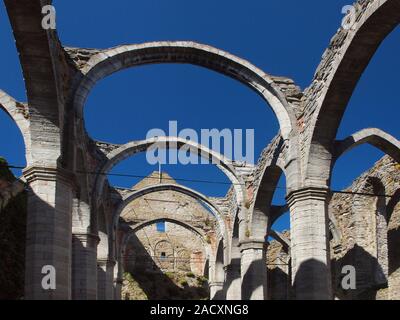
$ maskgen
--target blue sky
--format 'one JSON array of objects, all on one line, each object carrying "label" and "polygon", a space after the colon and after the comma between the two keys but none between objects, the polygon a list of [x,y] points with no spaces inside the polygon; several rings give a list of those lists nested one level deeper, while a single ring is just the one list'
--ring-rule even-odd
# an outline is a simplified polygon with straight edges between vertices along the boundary
[{"label": "blue sky", "polygon": [[[56,1],[58,33],[64,45],[97,48],[104,48],[125,44],[164,40],[190,40],[212,45],[248,60],[268,73],[292,77],[303,89],[309,84],[323,53],[331,38],[339,27],[342,17],[341,8],[352,2],[347,0],[323,1],[312,0],[302,1],[288,0],[276,1],[266,0],[240,1],[236,0],[202,1],[172,0],[150,0],[144,1],[118,0],[111,2],[88,0]],[[157,128],[167,129],[169,120],[177,120],[179,128],[208,129],[222,129],[226,128],[255,129],[256,159],[264,147],[278,131],[277,121],[268,106],[253,91],[234,81],[211,71],[188,65],[152,65],[127,70],[113,75],[100,82],[94,89],[89,97],[85,110],[85,119],[88,133],[96,139],[118,143],[145,138],[148,129]],[[400,63],[400,31],[398,27],[384,42],[362,78],[351,100],[339,131],[338,138],[342,138],[364,127],[378,127],[400,138],[398,98]],[[1,43],[0,76],[0,88],[22,101],[26,100],[24,85],[12,34],[4,6],[2,1],[0,7],[0,39]],[[332,189],[342,189],[383,155],[372,147],[362,146],[343,156],[338,162],[334,171]],[[25,164],[22,138],[12,121],[0,110],[0,154],[8,159],[11,164]],[[227,183],[227,178],[212,165],[186,166],[175,165],[162,168],[172,176],[185,179],[208,180]],[[146,164],[144,154],[125,161],[116,167],[113,172],[146,175],[158,168]],[[182,183],[209,195],[220,196],[226,192],[228,185],[222,184],[186,183]],[[126,187],[133,186],[139,179],[110,177],[113,184]],[[284,189],[279,189],[275,198],[276,203],[284,203]],[[287,219],[277,225],[279,230],[287,225]],[[279,186],[285,186],[282,178]]]}]

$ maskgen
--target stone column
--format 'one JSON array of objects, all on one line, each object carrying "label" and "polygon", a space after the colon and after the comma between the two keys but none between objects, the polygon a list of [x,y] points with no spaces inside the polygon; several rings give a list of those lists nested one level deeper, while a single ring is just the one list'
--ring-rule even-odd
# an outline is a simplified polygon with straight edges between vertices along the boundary
[{"label": "stone column", "polygon": [[226,299],[229,300],[241,300],[241,283],[240,260],[239,263],[233,262],[235,263],[232,263],[226,267],[226,273],[227,277],[226,282]]},{"label": "stone column", "polygon": [[97,235],[85,233],[79,234],[75,232],[72,236],[73,240],[72,244],[73,248],[72,259],[72,299],[77,300],[97,300],[97,257],[96,259],[97,251],[97,246],[99,239]]},{"label": "stone column", "polygon": [[267,278],[266,253],[265,248],[265,241],[259,240],[251,240],[241,243],[241,278],[242,300],[265,300],[267,296],[266,294]]},{"label": "stone column", "polygon": [[[71,299],[71,273],[72,213],[72,195],[71,178],[64,170],[54,167],[31,166],[24,170],[24,175],[29,185],[27,221],[25,292],[25,299],[45,300],[58,299]],[[43,288],[43,284],[51,285],[52,281],[47,281],[55,270],[55,289]],[[45,271],[49,267],[52,271]]]},{"label": "stone column", "polygon": [[114,300],[118,300],[117,301],[122,299],[122,293],[123,279],[123,275],[121,263],[119,261],[116,263],[116,267],[114,269],[114,284],[113,288],[114,294]]},{"label": "stone column", "polygon": [[332,298],[331,279],[328,232],[328,225],[327,202],[328,190],[325,188],[311,187],[291,192],[287,198],[290,209],[291,231],[292,282],[296,299],[305,300],[326,300]]},{"label": "stone column", "polygon": [[108,259],[104,260],[97,260],[97,283],[98,287],[97,294],[98,300],[114,300],[114,272],[115,262]]},{"label": "stone column", "polygon": [[72,255],[72,298],[75,300],[93,300],[97,299],[97,246],[100,240],[100,239],[97,235],[90,232],[91,226],[91,210],[87,198],[85,201],[81,199],[75,198],[73,201],[72,219],[73,217],[72,228],[72,244],[73,248]]},{"label": "stone column", "polygon": [[239,259],[233,258],[231,262],[231,264],[226,267],[226,283],[225,281],[226,289],[226,299],[229,300],[241,300],[242,297],[241,292],[241,262],[239,257]]},{"label": "stone column", "polygon": [[123,278],[119,277],[115,278],[114,279],[114,300],[118,301],[121,300],[122,300],[122,294]]},{"label": "stone column", "polygon": [[210,282],[209,286],[210,290],[210,300],[222,300],[222,294],[224,290],[224,282],[218,282],[214,281],[216,282]]}]

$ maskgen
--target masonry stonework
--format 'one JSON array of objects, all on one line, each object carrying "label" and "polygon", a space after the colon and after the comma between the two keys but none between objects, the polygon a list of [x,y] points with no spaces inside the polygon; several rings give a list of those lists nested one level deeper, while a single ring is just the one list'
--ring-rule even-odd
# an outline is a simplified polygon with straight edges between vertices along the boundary
[{"label": "masonry stonework", "polygon": [[[358,81],[385,37],[400,23],[400,2],[396,0],[359,0],[355,3],[356,19],[351,29],[340,28],[329,45],[310,85],[303,91],[289,78],[269,74],[246,60],[214,47],[190,41],[161,41],[97,49],[66,47],[59,38],[56,30],[44,30],[41,25],[43,0],[4,0],[15,40],[26,87],[27,101],[21,103],[0,89],[0,109],[9,115],[23,134],[27,165],[20,179],[0,179],[0,215],[10,213],[9,209],[20,194],[26,194],[28,206],[21,209],[26,215],[26,235],[23,240],[26,246],[24,286],[24,299],[111,299],[132,298],[127,287],[135,291],[135,297],[149,298],[155,287],[144,278],[146,272],[124,278],[128,268],[150,269],[145,262],[128,258],[148,255],[153,273],[178,297],[189,288],[192,298],[207,295],[212,299],[399,299],[400,246],[398,237],[400,188],[399,183],[400,140],[377,128],[366,128],[339,142],[336,136],[342,117]],[[125,69],[153,63],[186,63],[200,66],[232,78],[258,93],[277,118],[279,131],[271,143],[267,145],[256,165],[236,162],[191,141],[174,137],[158,137],[119,145],[96,140],[89,136],[85,128],[84,107],[93,87],[102,79]],[[218,161],[217,169],[224,173],[233,185],[224,197],[209,197],[177,183],[170,177],[154,174],[128,190],[112,186],[106,176],[119,162],[148,150],[158,143],[164,143],[168,149],[187,147],[197,150],[198,155]],[[334,163],[347,151],[367,142],[388,155],[357,180],[345,193],[332,195],[330,185]],[[358,271],[358,289],[348,293],[339,289],[340,271],[343,264],[353,264]],[[52,264],[57,270],[57,289],[43,291],[41,267]],[[272,201],[279,179],[283,174],[286,179],[287,205],[273,206]],[[272,229],[274,222],[288,210],[291,219],[290,233],[281,234]],[[153,226],[165,220],[168,231],[161,235]],[[186,278],[176,278],[170,271],[186,271]],[[146,285],[147,290],[137,291],[137,284]],[[273,236],[278,243],[264,241]],[[160,198],[156,205],[151,198]],[[7,239],[14,230],[7,230]]]}]

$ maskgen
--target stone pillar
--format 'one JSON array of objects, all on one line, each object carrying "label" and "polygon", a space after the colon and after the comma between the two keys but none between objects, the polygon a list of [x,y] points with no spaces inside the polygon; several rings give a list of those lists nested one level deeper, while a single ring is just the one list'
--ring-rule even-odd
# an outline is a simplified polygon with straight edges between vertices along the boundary
[{"label": "stone pillar", "polygon": [[114,293],[114,300],[118,300],[117,301],[122,299],[122,295],[123,277],[123,273],[121,263],[119,260],[114,269],[114,285],[113,289]]},{"label": "stone pillar", "polygon": [[266,294],[267,280],[266,252],[265,247],[265,241],[259,240],[260,241],[251,240],[241,243],[241,278],[242,300],[265,300],[267,296]]},{"label": "stone pillar", "polygon": [[330,261],[329,252],[328,227],[327,198],[329,191],[325,188],[313,188],[311,187],[291,192],[288,196],[287,200],[290,208],[291,232],[292,281],[293,286],[296,299],[305,300],[326,300],[332,298]]},{"label": "stone pillar", "polygon": [[75,232],[72,236],[72,246],[73,250],[72,255],[72,299],[77,300],[97,300],[97,257],[96,259],[97,251],[97,246],[99,239],[97,235],[85,233],[79,234]]},{"label": "stone pillar", "polygon": [[122,300],[122,294],[123,278],[119,277],[115,278],[114,279],[114,300],[118,300],[116,301]]},{"label": "stone pillar", "polygon": [[97,260],[97,283],[98,287],[97,294],[98,300],[114,300],[114,272],[115,262],[108,259],[104,260]]},{"label": "stone pillar", "polygon": [[[71,264],[72,224],[72,195],[71,178],[65,171],[55,167],[33,166],[24,169],[24,175],[29,185],[27,220],[26,253],[25,299],[45,300],[58,299],[71,299]],[[44,266],[50,266],[55,272],[55,289],[44,289],[42,285],[43,278],[51,273],[42,274]]]},{"label": "stone pillar", "polygon": [[84,193],[81,192],[73,201],[72,220],[72,244],[73,248],[72,257],[72,298],[75,300],[93,300],[97,299],[97,246],[100,240],[100,239],[97,235],[90,232],[91,228],[91,212],[88,199],[83,200]]},{"label": "stone pillar", "polygon": [[210,290],[210,300],[222,300],[222,294],[224,290],[224,282],[218,282],[214,281],[216,282],[210,282],[209,286]]},{"label": "stone pillar", "polygon": [[241,300],[241,279],[240,264],[240,260],[239,263],[234,262],[236,263],[231,264],[226,267],[226,299],[229,300]]},{"label": "stone pillar", "polygon": [[229,300],[241,300],[242,296],[241,291],[241,263],[240,259],[233,258],[231,262],[231,264],[226,267],[226,283],[225,281],[226,289],[226,299]]}]

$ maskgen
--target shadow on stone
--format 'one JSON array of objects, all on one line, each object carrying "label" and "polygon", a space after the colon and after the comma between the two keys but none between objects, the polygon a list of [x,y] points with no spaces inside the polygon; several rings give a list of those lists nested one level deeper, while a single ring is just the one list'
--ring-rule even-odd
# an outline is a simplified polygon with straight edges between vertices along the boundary
[{"label": "shadow on stone", "polygon": [[[125,271],[129,273],[149,300],[188,300],[207,299],[209,295],[208,291],[207,284],[197,287],[189,285],[186,278],[180,280],[175,278],[176,273],[166,273],[157,266],[153,259],[136,236],[132,236],[129,245],[132,253],[128,253],[124,258],[125,266]],[[181,286],[176,285],[178,280]],[[122,297],[123,299],[128,297]]]},{"label": "shadow on stone", "polygon": [[252,299],[252,297],[255,291],[260,289],[261,285],[264,291],[263,297],[266,297],[266,284],[259,278],[263,276],[260,274],[260,270],[265,270],[265,276],[267,272],[266,267],[265,260],[261,259],[252,261],[246,272],[243,276],[242,283],[242,300],[248,300]]},{"label": "shadow on stone", "polygon": [[[337,298],[344,300],[376,300],[377,290],[388,287],[387,279],[377,259],[370,254],[363,248],[357,245],[355,245],[352,249],[348,251],[344,257],[338,260],[332,262],[334,291]],[[356,276],[356,289],[343,290],[342,286],[342,279],[346,274],[342,274],[343,266],[355,266]]]},{"label": "shadow on stone", "polygon": [[294,279],[293,288],[295,295],[295,299],[300,300],[326,300],[330,299],[329,294],[331,285],[327,278],[329,271],[328,267],[324,264],[314,259],[309,259],[300,264]]},{"label": "shadow on stone", "polygon": [[[230,290],[235,290],[235,283],[239,282],[240,285],[241,277],[241,269],[240,263],[241,265],[241,259],[239,258],[232,258],[231,261],[230,265],[227,267],[226,272],[226,280],[224,284],[224,290],[226,293]],[[241,296],[240,287],[238,289],[239,292],[233,292],[232,291],[231,296],[235,296],[234,299],[240,300]],[[229,298],[232,299],[232,297]]]},{"label": "shadow on stone", "polygon": [[268,278],[267,282],[268,286],[268,300],[291,300],[291,280],[289,275],[280,268],[274,268],[272,269],[268,269]]},{"label": "shadow on stone", "polygon": [[0,300],[13,300],[22,299],[24,296],[25,270],[26,222],[26,210],[27,196],[25,191],[11,200],[5,208],[0,211]]}]

